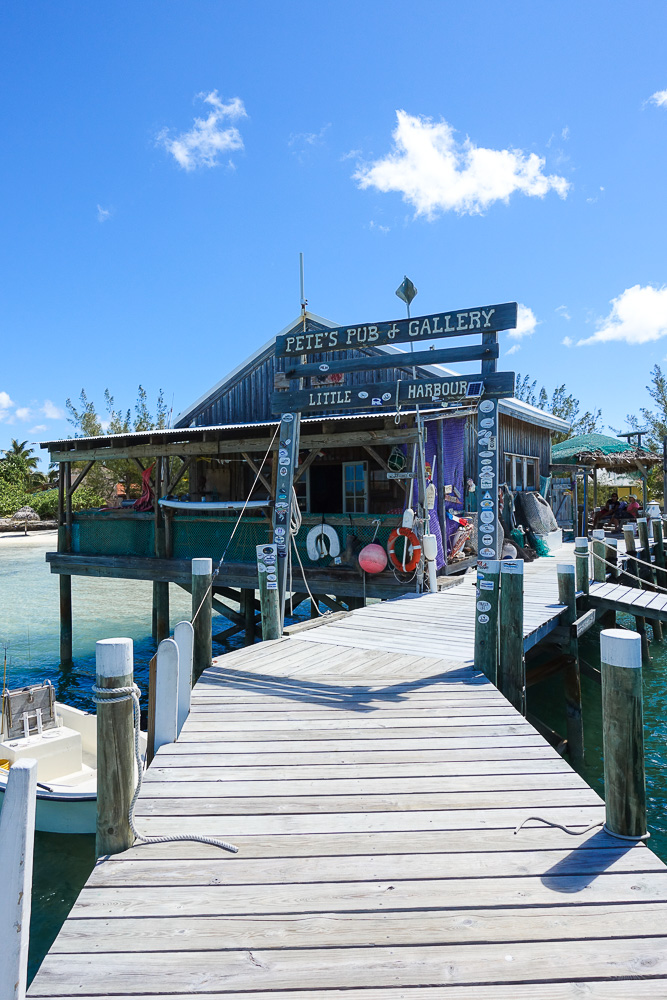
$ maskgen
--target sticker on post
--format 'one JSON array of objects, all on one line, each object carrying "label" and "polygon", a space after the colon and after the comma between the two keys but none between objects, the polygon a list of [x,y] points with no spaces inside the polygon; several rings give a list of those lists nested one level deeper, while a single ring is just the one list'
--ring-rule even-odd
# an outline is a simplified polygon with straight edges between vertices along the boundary
[{"label": "sticker on post", "polygon": [[494,590],[495,585],[494,581],[488,580],[479,580],[478,585],[480,590],[490,591]]},{"label": "sticker on post", "polygon": [[490,499],[483,499],[480,503],[480,507],[484,510],[493,509],[493,501]]},{"label": "sticker on post", "polygon": [[271,590],[278,589],[278,585],[277,582],[273,583],[268,582],[270,583],[267,583],[267,590]]},{"label": "sticker on post", "polygon": [[479,426],[483,428],[493,428],[494,424],[494,418],[484,418],[479,421]]},{"label": "sticker on post", "polygon": [[489,534],[485,534],[482,538],[482,541],[484,545],[489,546],[487,545],[492,545],[494,541],[493,536]]},{"label": "sticker on post", "polygon": [[493,486],[493,481],[485,478],[484,478],[480,480],[480,487],[483,489],[492,488]]},{"label": "sticker on post", "polygon": [[487,601],[477,601],[477,610],[481,612],[487,612],[491,610],[491,604]]},{"label": "sticker on post", "polygon": [[479,408],[482,412],[487,413],[494,411],[495,404],[493,400],[487,399],[480,401]]},{"label": "sticker on post", "polygon": [[486,614],[482,614],[478,615],[478,622],[482,624],[487,624],[489,621],[489,616]]},{"label": "sticker on post", "polygon": [[485,547],[480,550],[480,555],[486,558],[494,558],[496,554],[495,549],[489,547]]}]

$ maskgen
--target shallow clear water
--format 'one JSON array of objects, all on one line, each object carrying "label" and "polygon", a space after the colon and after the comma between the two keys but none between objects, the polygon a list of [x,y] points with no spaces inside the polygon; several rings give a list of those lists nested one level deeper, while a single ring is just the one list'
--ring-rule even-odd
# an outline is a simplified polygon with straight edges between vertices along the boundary
[{"label": "shallow clear water", "polygon": [[[58,577],[51,574],[43,556],[55,547],[55,534],[13,538],[0,535],[0,647],[8,646],[8,686],[13,687],[51,677],[60,700],[88,711],[93,710],[90,692],[95,672],[95,640],[120,635],[134,639],[136,681],[145,693],[148,662],[155,650],[150,634],[152,585],[146,582],[73,577],[73,668],[62,672],[59,666]],[[94,865],[94,836],[64,836],[36,834],[29,974],[32,978]],[[652,849],[667,861],[667,725],[665,680],[667,676],[667,643],[651,645],[653,663],[643,669],[647,786]],[[600,688],[585,676],[582,680],[586,749],[586,761],[581,773],[596,790],[603,792]],[[562,679],[557,677],[529,689],[529,709],[561,733],[566,732]],[[190,616],[190,596],[173,585],[170,589],[171,625]],[[581,654],[591,663],[599,667],[599,631],[593,628],[582,641]],[[237,648],[244,641],[240,635],[233,638],[226,648]],[[226,619],[219,618],[219,629],[226,627]],[[224,647],[214,647],[214,652],[223,653]],[[307,613],[307,605],[302,605],[302,615]],[[624,623],[633,627],[632,618]]]},{"label": "shallow clear water", "polygon": [[[72,577],[73,628],[73,668],[62,671],[59,665],[59,595],[58,576],[50,573],[44,554],[57,548],[55,531],[15,538],[0,534],[0,666],[2,670],[3,650],[7,650],[7,686],[13,688],[50,678],[56,687],[57,699],[86,711],[95,711],[90,694],[95,675],[95,642],[104,637],[127,636],[134,640],[135,679],[142,691],[142,707],[146,707],[148,664],[156,649],[151,637],[152,589],[151,582]],[[92,869],[94,862],[94,836],[66,836],[36,833],[29,971],[32,978]],[[173,584],[170,588],[170,609],[171,629],[179,621],[191,617],[191,596]],[[243,645],[243,636],[235,636],[224,646],[214,645],[215,655]],[[214,631],[222,631],[230,622],[214,614]],[[305,615],[309,605],[304,604],[300,612]]]}]

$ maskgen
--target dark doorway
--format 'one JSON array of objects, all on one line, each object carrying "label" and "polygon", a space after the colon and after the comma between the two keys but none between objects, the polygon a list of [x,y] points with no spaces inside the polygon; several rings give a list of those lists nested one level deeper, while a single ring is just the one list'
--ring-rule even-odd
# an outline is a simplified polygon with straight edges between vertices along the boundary
[{"label": "dark doorway", "polygon": [[342,464],[324,465],[310,466],[310,513],[342,513]]}]

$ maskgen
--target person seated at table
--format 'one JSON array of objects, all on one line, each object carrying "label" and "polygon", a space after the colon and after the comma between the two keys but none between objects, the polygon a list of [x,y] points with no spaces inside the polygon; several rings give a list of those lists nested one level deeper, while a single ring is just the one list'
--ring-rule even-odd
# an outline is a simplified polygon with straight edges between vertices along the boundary
[{"label": "person seated at table", "polygon": [[640,509],[640,505],[635,495],[630,495],[627,502],[623,501],[619,503],[614,517],[612,517],[611,522],[617,530],[620,530],[620,521],[636,521]]},{"label": "person seated at table", "polygon": [[616,493],[612,493],[605,504],[597,513],[594,518],[593,528],[596,529],[608,519],[613,520],[617,512],[619,505],[618,495]]}]

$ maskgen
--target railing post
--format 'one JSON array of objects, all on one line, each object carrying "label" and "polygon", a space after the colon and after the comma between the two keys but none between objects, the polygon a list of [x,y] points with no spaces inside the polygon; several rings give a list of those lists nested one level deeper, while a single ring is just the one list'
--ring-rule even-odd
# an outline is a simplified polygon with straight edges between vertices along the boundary
[{"label": "railing post", "polygon": [[[644,617],[635,615],[636,630],[641,638],[641,644],[642,652],[645,662],[650,663],[651,659]],[[629,557],[636,556],[636,545],[633,527],[630,525],[624,525],[623,530],[626,552]],[[641,588],[642,584],[636,577],[641,577],[639,570],[639,565],[635,559],[628,558],[626,564],[628,572],[634,574],[629,585]]]},{"label": "railing post", "polygon": [[523,560],[503,560],[500,564],[500,625],[498,683],[499,689],[522,715],[526,714],[526,698],[525,665],[523,643],[523,579],[524,565]]},{"label": "railing post", "polygon": [[654,548],[656,571],[656,581],[659,586],[663,588],[667,587],[667,574],[665,570],[666,563],[665,556],[663,534],[663,523],[661,518],[657,518],[652,521],[653,536],[655,545]]},{"label": "railing post", "polygon": [[193,666],[194,630],[192,624],[188,621],[182,621],[177,624],[174,630],[174,640],[178,647],[178,700],[177,723],[177,736],[179,735],[184,723],[189,715],[191,698]]},{"label": "railing post", "polygon": [[211,666],[212,658],[212,560],[208,558],[194,558],[192,562],[192,605],[194,637],[193,668],[193,684],[197,681],[205,669]]},{"label": "railing post", "polygon": [[[651,550],[649,538],[647,517],[637,519],[639,540],[642,550],[642,558],[645,563],[652,563]],[[651,566],[647,565],[641,565],[639,574],[649,590],[653,589],[655,584],[655,575]],[[653,636],[656,641],[662,641],[662,624],[658,621],[652,621],[652,626]]]},{"label": "railing post", "polygon": [[[564,671],[564,690],[566,706],[566,729],[569,755],[573,762],[582,762],[584,755],[584,738],[580,670],[577,638],[571,635],[567,644],[569,662]],[[569,627],[577,618],[575,582],[575,567],[568,563],[558,563],[557,568],[559,603],[565,605],[565,609],[560,616],[561,623]]]},{"label": "railing post", "polygon": [[500,560],[478,560],[477,569],[475,626],[475,644],[474,661],[475,669],[482,671],[493,684],[497,685],[498,651],[498,627],[500,584]]},{"label": "railing post", "polygon": [[589,593],[590,578],[589,561],[589,543],[587,537],[577,537],[575,540],[575,558],[576,580],[576,590],[585,594]]},{"label": "railing post", "polygon": [[643,729],[642,671],[641,637],[637,634],[618,629],[610,629],[601,631],[601,668],[606,828],[611,834],[632,839],[638,839],[646,836],[647,830]]},{"label": "railing post", "polygon": [[178,644],[171,637],[160,641],[157,652],[155,715],[154,754],[163,745],[175,742],[178,734],[177,727],[179,656]]},{"label": "railing post", "polygon": [[595,582],[606,582],[607,570],[605,561],[606,557],[606,552],[605,533],[603,529],[595,529],[592,533],[593,573],[593,578]]},{"label": "railing post", "polygon": [[26,993],[30,920],[36,799],[37,761],[29,758],[23,758],[13,764],[9,770],[0,819],[0,855],[2,859],[3,887],[0,897],[0,939],[2,946],[0,961],[0,996],[5,1000],[24,1000]]},{"label": "railing post", "polygon": [[[133,701],[129,698],[118,702],[97,701],[97,817],[96,850],[97,856],[120,853],[132,846],[134,839],[129,823],[129,808],[135,786],[134,729]],[[133,686],[133,641],[128,638],[116,638],[97,641],[96,646],[96,687],[101,688],[125,688]]]},{"label": "railing post", "polygon": [[257,563],[259,586],[261,620],[263,641],[281,638],[279,591],[277,572],[277,545],[273,544],[256,545]]}]

